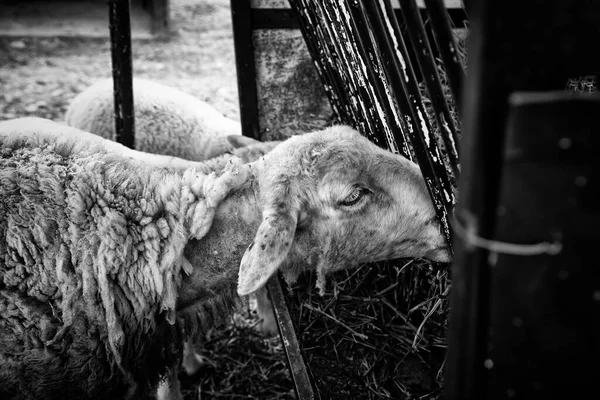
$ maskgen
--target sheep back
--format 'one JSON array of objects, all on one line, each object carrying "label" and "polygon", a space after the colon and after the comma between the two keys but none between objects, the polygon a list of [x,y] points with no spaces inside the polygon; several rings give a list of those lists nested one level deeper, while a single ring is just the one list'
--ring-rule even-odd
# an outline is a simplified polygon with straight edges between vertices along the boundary
[{"label": "sheep back", "polygon": [[[241,136],[241,124],[224,116],[211,105],[177,89],[144,79],[135,78],[133,82],[135,132],[135,148],[141,151],[179,157],[190,160],[202,161],[224,153],[238,147],[237,141],[228,139],[228,135]],[[95,83],[75,97],[69,105],[65,118],[67,124],[82,130],[96,134],[108,139],[115,140],[113,79],[105,79]]]},{"label": "sheep back", "polygon": [[182,338],[174,323],[176,300],[184,266],[183,249],[190,238],[200,239],[209,229],[216,206],[232,189],[244,183],[249,173],[233,161],[221,176],[196,174],[195,170],[187,171],[181,176],[150,168],[144,164],[107,151],[99,144],[86,146],[58,136],[34,136],[2,135],[0,126],[0,398],[111,398],[145,392],[156,385],[161,375],[180,357]]}]

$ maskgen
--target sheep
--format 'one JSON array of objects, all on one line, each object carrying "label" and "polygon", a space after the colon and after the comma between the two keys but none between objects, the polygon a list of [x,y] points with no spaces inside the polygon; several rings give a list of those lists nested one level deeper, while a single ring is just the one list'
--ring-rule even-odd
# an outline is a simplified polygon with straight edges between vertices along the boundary
[{"label": "sheep", "polygon": [[[255,143],[253,139],[241,136],[241,126],[239,122],[226,117],[211,105],[175,88],[136,77],[133,81],[133,91],[135,110],[135,146],[139,151],[174,156],[193,161],[201,161],[215,157],[233,149]],[[115,139],[113,80],[109,78],[98,81],[77,95],[69,104],[65,117],[66,124],[84,131],[93,133],[108,139]]]},{"label": "sheep", "polygon": [[222,173],[202,174],[192,167],[180,173],[147,165],[142,155],[116,150],[115,144],[57,124],[54,129],[15,129],[19,122],[0,123],[0,363],[0,397],[4,399],[139,398],[147,394],[181,358],[183,338],[199,336],[216,319],[226,317],[242,297],[258,291],[278,269],[289,283],[305,270],[316,270],[321,288],[328,273],[364,263],[399,257],[425,257],[445,263],[451,259],[419,168],[407,159],[379,148],[348,126],[337,126],[287,139],[259,160],[246,165],[232,156]]},{"label": "sheep", "polygon": [[[209,160],[227,153],[231,153],[242,158],[246,162],[253,161],[273,147],[277,142],[263,143],[240,135],[241,129],[240,123],[224,116],[212,106],[174,88],[143,79],[135,78],[133,84],[135,107],[136,143],[137,149],[145,152],[170,156],[196,161]],[[91,86],[75,97],[69,105],[65,119],[68,125],[113,140],[115,135],[114,124],[113,79],[104,79]],[[277,331],[268,299],[259,303],[258,313],[262,320],[258,327],[264,334],[271,335]],[[191,373],[200,366],[194,361],[185,368]],[[199,358],[185,357],[187,361]],[[192,349],[188,344],[185,349]]]}]

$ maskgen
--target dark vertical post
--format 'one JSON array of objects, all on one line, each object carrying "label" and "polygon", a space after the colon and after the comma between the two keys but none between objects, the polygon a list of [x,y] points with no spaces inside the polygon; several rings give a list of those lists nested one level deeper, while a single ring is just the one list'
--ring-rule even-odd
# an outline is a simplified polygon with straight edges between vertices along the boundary
[{"label": "dark vertical post", "polygon": [[115,118],[115,141],[119,142],[128,147],[133,148],[135,144],[134,131],[134,112],[132,78],[131,28],[130,25],[130,5],[128,0],[110,0],[109,5],[109,23],[111,46],[113,80],[114,84]]},{"label": "dark vertical post", "polygon": [[600,161],[596,154],[600,141],[597,131],[600,97],[587,94],[545,91],[513,93],[511,97],[499,201],[499,207],[504,211],[498,217],[493,240],[520,245],[499,252],[492,272],[490,334],[486,363],[488,367],[487,400],[497,400],[511,398],[515,400],[542,399],[584,398],[597,387],[598,369],[589,367],[587,361],[600,356],[600,270],[597,264],[597,247],[600,240],[600,212],[596,206],[600,190],[598,176]]},{"label": "dark vertical post", "polygon": [[253,41],[253,37],[251,4],[250,0],[231,0],[231,7],[233,30],[236,65],[241,122],[243,135],[249,137],[260,140],[259,122],[258,115],[258,103],[256,81],[256,72]]},{"label": "dark vertical post", "polygon": [[420,69],[427,88],[434,111],[434,115],[440,129],[442,138],[456,178],[458,179],[459,152],[457,132],[447,103],[438,73],[436,64],[423,22],[421,18],[420,12],[415,0],[400,0],[400,4],[404,18],[408,28],[408,34],[414,50],[415,60]]},{"label": "dark vertical post", "polygon": [[[508,85],[497,77],[503,76],[503,64],[494,59],[496,48],[488,44],[496,41],[492,40],[494,17],[488,10],[490,1],[475,1],[470,14],[471,30],[468,43],[469,69],[463,92],[468,94],[463,100],[462,114],[463,132],[461,162],[462,169],[459,185],[460,199],[456,208],[456,222],[462,226],[462,231],[485,238],[492,238],[496,221],[506,121],[508,110]],[[452,266],[452,283],[448,347],[444,386],[446,400],[481,400],[486,398],[487,370],[484,363],[487,352],[487,342],[489,326],[491,263],[493,259],[487,249],[473,245],[464,235],[455,234],[454,240],[455,255]]]},{"label": "dark vertical post", "polygon": [[[390,0],[382,0],[380,9],[381,16],[389,30],[388,34],[391,38],[395,38],[393,57],[402,57],[398,61],[401,67],[398,71],[401,75],[400,81],[403,86],[403,90],[409,101],[410,111],[405,114],[412,116],[417,134],[413,136],[413,146],[415,150],[424,153],[419,161],[420,166],[425,177],[429,191],[447,240],[451,242],[452,235],[449,218],[453,213],[455,198],[444,161],[436,144],[436,138],[433,132],[426,113],[420,93],[416,76],[408,55],[408,49],[402,36],[399,24],[391,4]],[[454,165],[451,169],[458,169]],[[445,131],[441,131],[442,136]]]},{"label": "dark vertical post", "polygon": [[460,58],[450,23],[450,19],[445,7],[443,0],[424,0],[430,17],[430,21],[435,40],[442,60],[450,88],[457,106],[457,111],[461,100],[461,90],[462,84],[465,74]]},{"label": "dark vertical post", "polygon": [[159,36],[164,36],[168,33],[169,29],[170,22],[169,9],[169,0],[150,0],[150,9],[152,20],[152,25],[151,29],[153,34]]},{"label": "dark vertical post", "polygon": [[267,288],[271,297],[273,309],[278,325],[280,336],[284,341],[284,349],[289,368],[293,379],[297,398],[300,400],[314,400],[315,398],[311,383],[302,355],[300,348],[286,303],[284,294],[281,286],[283,282],[282,283],[277,275],[270,278],[267,284]]}]

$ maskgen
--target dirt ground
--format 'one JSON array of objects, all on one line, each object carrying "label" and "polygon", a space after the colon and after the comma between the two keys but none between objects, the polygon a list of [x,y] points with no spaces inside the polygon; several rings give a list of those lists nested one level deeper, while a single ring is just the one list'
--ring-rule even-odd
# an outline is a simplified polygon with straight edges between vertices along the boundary
[{"label": "dirt ground", "polygon": [[[132,43],[134,76],[146,78],[181,89],[213,105],[227,116],[239,119],[236,74],[229,0],[171,0],[171,15],[174,34],[166,40],[137,40]],[[110,44],[108,39],[50,38],[0,38],[0,120],[25,116],[35,116],[61,120],[71,99],[96,80],[111,76]]]}]

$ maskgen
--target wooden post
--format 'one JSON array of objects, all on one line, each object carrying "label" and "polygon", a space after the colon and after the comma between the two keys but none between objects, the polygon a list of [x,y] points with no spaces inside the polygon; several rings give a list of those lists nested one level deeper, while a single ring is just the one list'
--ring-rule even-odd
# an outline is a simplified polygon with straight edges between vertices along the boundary
[{"label": "wooden post", "polygon": [[109,23],[111,46],[113,80],[114,84],[115,120],[116,141],[130,148],[134,148],[135,144],[134,125],[134,105],[132,81],[131,29],[130,22],[130,6],[128,0],[111,0],[109,3]]}]

